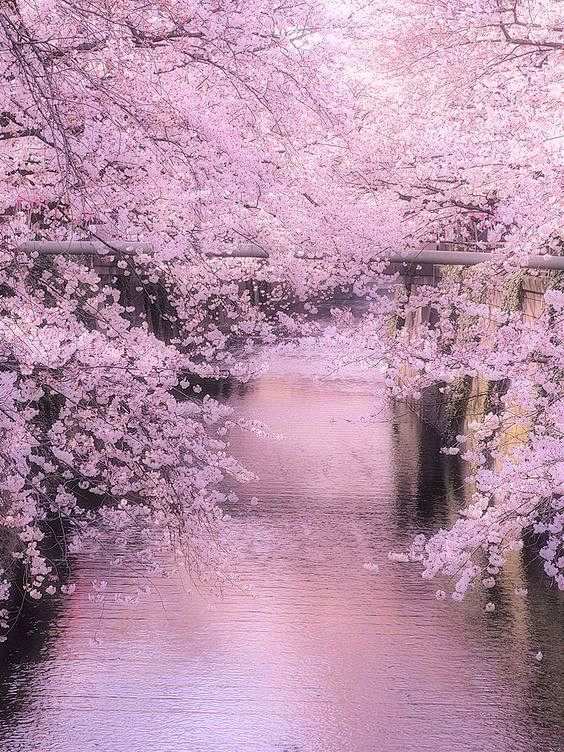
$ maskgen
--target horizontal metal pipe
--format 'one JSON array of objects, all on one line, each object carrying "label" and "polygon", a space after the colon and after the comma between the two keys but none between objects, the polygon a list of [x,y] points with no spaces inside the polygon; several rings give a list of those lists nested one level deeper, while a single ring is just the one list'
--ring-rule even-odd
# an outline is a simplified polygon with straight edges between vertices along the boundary
[{"label": "horizontal metal pipe", "polygon": [[[370,260],[374,262],[383,261],[390,263],[406,265],[419,265],[423,264],[471,266],[486,262],[492,259],[492,254],[485,252],[481,252],[421,250],[414,249],[398,253],[385,254]],[[564,270],[564,256],[538,255],[529,255],[525,263],[520,264],[522,268],[554,270]],[[329,258],[322,254],[309,256],[297,255],[304,260],[315,260],[319,261]]]},{"label": "horizontal metal pipe", "polygon": [[[19,250],[28,253],[36,252],[42,254],[75,254],[112,255],[112,253],[129,253],[137,251],[149,252],[151,248],[150,244],[136,241],[108,241],[107,245],[97,241],[30,241],[20,245]],[[422,249],[390,254],[381,259],[392,263],[472,266],[491,260],[491,254],[487,252],[426,250]],[[208,257],[229,258],[268,258],[269,254],[257,245],[250,243],[231,248],[227,251],[209,252]],[[564,256],[538,255],[529,255],[522,266],[525,268],[551,270],[564,270]],[[322,260],[324,256],[314,257],[301,256],[305,260]]]},{"label": "horizontal metal pipe", "polygon": [[42,241],[29,241],[19,246],[18,250],[27,253],[32,253],[36,252],[42,255],[56,255],[60,254],[79,255],[112,255],[112,253],[129,253],[137,251],[147,252],[151,250],[151,244],[133,241],[127,242],[119,241],[121,242],[107,241],[107,244],[99,241]]},{"label": "horizontal metal pipe", "polygon": [[246,244],[242,244],[235,247],[230,247],[229,250],[219,250],[216,252],[210,252],[206,255],[210,257],[232,258],[269,258],[269,253],[257,245],[250,243]]},{"label": "horizontal metal pipe", "polygon": [[[132,253],[136,251],[151,252],[151,244],[137,241],[109,241],[105,243],[98,241],[83,241],[29,241],[19,246],[18,250],[25,253],[38,253],[42,255],[57,255],[61,254],[76,255],[114,255],[120,253]],[[205,255],[210,257],[229,258],[268,258],[268,253],[260,247],[253,244],[248,244],[234,247],[227,251],[211,252]]]},{"label": "horizontal metal pipe", "polygon": [[[386,260],[393,263],[405,263],[471,266],[486,262],[492,258],[490,253],[481,252],[459,251],[409,250],[403,253],[386,256]],[[523,265],[525,268],[553,270],[564,270],[564,256],[538,255],[529,255]]]}]

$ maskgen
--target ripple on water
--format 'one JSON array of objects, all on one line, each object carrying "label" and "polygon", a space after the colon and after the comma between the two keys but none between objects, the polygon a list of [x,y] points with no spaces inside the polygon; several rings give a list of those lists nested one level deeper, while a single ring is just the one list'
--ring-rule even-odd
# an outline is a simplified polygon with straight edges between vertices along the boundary
[{"label": "ripple on water", "polygon": [[[560,752],[563,716],[562,601],[518,563],[501,584],[501,604],[493,617],[470,604],[436,603],[433,584],[422,580],[416,567],[395,565],[387,560],[387,551],[407,545],[414,533],[436,529],[452,520],[460,500],[452,481],[453,458],[439,458],[437,438],[408,413],[374,401],[374,376],[355,370],[323,380],[329,356],[319,353],[280,355],[270,373],[230,400],[241,413],[266,421],[281,440],[240,434],[232,449],[261,479],[241,489],[241,501],[233,512],[242,554],[240,574],[255,596],[228,589],[222,599],[200,593],[178,577],[155,582],[156,590],[131,609],[112,602],[112,594],[145,582],[130,573],[107,570],[111,551],[78,560],[79,589],[39,624],[34,639],[22,637],[20,647],[6,658],[0,678],[0,749],[4,752],[142,751],[147,752],[545,752]],[[88,601],[89,582],[103,578],[109,582],[105,609]],[[527,599],[513,597],[513,586],[529,577]],[[531,659],[540,646],[545,656],[540,665]],[[378,574],[363,568],[366,563],[379,563]],[[375,412],[373,421],[360,420]]]}]

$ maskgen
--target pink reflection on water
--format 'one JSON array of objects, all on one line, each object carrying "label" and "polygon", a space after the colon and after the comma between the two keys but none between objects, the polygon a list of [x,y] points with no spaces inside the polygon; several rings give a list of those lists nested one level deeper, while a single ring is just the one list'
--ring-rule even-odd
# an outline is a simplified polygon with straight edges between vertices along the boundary
[{"label": "pink reflection on water", "polygon": [[[75,597],[66,602],[39,663],[20,667],[28,686],[13,685],[19,703],[10,718],[10,750],[142,750],[146,752],[410,752],[557,751],[562,712],[556,672],[562,658],[548,655],[539,667],[529,659],[541,635],[547,644],[559,644],[550,604],[536,616],[527,603],[510,595],[522,571],[508,574],[502,605],[494,619],[470,605],[438,604],[434,598],[435,584],[423,582],[417,569],[387,562],[388,551],[405,545],[416,532],[446,524],[456,510],[445,467],[434,462],[432,439],[409,415],[397,416],[390,406],[378,405],[378,420],[362,423],[360,417],[374,411],[372,378],[355,371],[323,382],[312,376],[323,367],[323,354],[310,363],[298,354],[281,358],[277,367],[234,401],[245,414],[266,421],[284,440],[241,434],[232,448],[261,478],[243,490],[240,508],[233,513],[242,549],[241,576],[254,589],[254,598],[233,588],[221,598],[189,591],[184,576],[154,582],[157,589],[134,609],[112,603],[111,595],[139,582],[134,574],[109,570],[104,556],[79,561],[81,585]],[[86,592],[92,579],[103,577],[111,582],[104,610],[88,601]],[[366,561],[380,564],[377,575],[364,568]]]}]

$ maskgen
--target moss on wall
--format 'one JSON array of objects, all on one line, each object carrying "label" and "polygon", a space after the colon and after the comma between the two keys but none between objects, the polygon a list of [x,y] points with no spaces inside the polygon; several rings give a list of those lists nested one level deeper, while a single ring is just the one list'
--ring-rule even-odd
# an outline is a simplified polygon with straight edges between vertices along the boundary
[{"label": "moss on wall", "polygon": [[523,288],[523,280],[526,272],[519,272],[504,283],[501,306],[504,311],[511,312],[520,310],[522,306]]},{"label": "moss on wall", "polygon": [[466,376],[457,379],[450,384],[444,403],[444,418],[441,432],[446,442],[454,442],[463,422],[472,386],[472,380],[470,376]]},{"label": "moss on wall", "polygon": [[500,399],[507,391],[509,384],[508,379],[503,379],[501,380],[490,380],[487,382],[485,396],[482,413],[484,417],[487,413],[493,413],[497,415],[501,415],[503,404]]},{"label": "moss on wall", "polygon": [[[397,304],[404,298],[408,302],[411,292],[411,284],[402,283],[397,286],[394,291],[394,299]],[[406,323],[406,318],[397,314],[392,314],[390,324],[393,333],[402,329]]]}]

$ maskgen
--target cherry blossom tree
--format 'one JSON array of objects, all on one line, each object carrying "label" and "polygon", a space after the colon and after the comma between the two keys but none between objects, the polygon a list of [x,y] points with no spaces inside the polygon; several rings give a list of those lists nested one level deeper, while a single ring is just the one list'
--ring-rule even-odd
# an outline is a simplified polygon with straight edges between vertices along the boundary
[{"label": "cherry blossom tree", "polygon": [[[562,435],[564,408],[561,384],[563,360],[562,278],[556,272],[544,276],[545,310],[536,318],[524,315],[512,290],[519,290],[523,261],[529,254],[562,253],[561,205],[562,187],[561,119],[563,20],[558,4],[547,2],[451,2],[407,2],[369,5],[364,23],[365,41],[358,44],[358,58],[376,82],[373,87],[360,66],[350,74],[363,81],[371,103],[345,165],[350,187],[358,195],[395,208],[403,216],[404,248],[439,239],[452,248],[491,251],[491,260],[468,272],[442,275],[437,285],[409,287],[396,301],[382,301],[375,307],[364,340],[378,363],[385,356],[387,388],[398,399],[417,399],[434,387],[448,400],[460,384],[481,378],[486,385],[484,416],[447,439],[446,453],[461,455],[470,465],[471,503],[451,530],[442,530],[428,541],[418,537],[410,554],[391,558],[423,560],[425,577],[443,574],[452,579],[454,599],[462,599],[468,588],[481,581],[489,589],[513,548],[519,549],[528,530],[538,534],[546,573],[564,590]],[[383,314],[392,312],[400,323],[418,318],[417,327],[404,327],[390,334]]]},{"label": "cherry blossom tree", "polygon": [[[547,293],[545,312],[531,324],[519,311],[496,306],[529,254],[561,252],[559,141],[562,21],[554,2],[485,0],[320,3],[131,1],[8,0],[0,9],[0,57],[3,103],[0,115],[1,343],[0,452],[1,528],[13,555],[4,564],[2,595],[7,595],[14,560],[23,563],[25,592],[33,599],[67,585],[41,545],[47,530],[59,523],[64,547],[84,545],[107,530],[144,541],[131,555],[150,567],[157,564],[149,550],[167,546],[185,558],[196,575],[215,582],[225,577],[224,478],[247,474],[228,454],[228,431],[249,428],[212,399],[199,399],[196,375],[247,378],[255,366],[251,355],[278,337],[316,331],[311,299],[344,284],[374,299],[361,329],[365,358],[386,366],[386,387],[395,398],[416,398],[434,386],[448,393],[459,381],[480,375],[490,383],[488,413],[475,427],[448,440],[446,452],[464,452],[475,489],[471,504],[453,529],[415,543],[409,557],[424,561],[425,576],[454,576],[456,598],[480,579],[490,585],[511,547],[519,548],[523,531],[533,528],[545,535],[546,572],[563,587],[561,457],[562,298],[558,290]],[[468,274],[443,276],[437,285],[414,287],[393,301],[372,292],[391,252],[438,240],[490,250],[492,260]],[[40,256],[23,244],[30,240],[94,240],[99,250],[95,268],[67,255]],[[242,288],[250,276],[272,283],[269,311],[256,307]],[[216,259],[249,242],[270,252],[269,263]],[[405,322],[423,308],[432,313],[427,324],[390,331],[390,314]],[[168,328],[163,342],[153,333],[142,301],[158,309]],[[307,302],[299,314],[286,308],[288,293]],[[513,448],[506,441],[519,427],[521,438]]]},{"label": "cherry blossom tree", "polygon": [[[0,8],[0,59],[4,103],[0,117],[2,265],[0,476],[2,499],[1,527],[8,558],[3,564],[1,597],[8,596],[14,564],[20,560],[24,573],[24,594],[34,599],[68,586],[41,544],[49,529],[56,528],[63,548],[73,550],[107,531],[142,541],[129,556],[152,567],[157,561],[149,552],[166,545],[187,561],[193,574],[213,583],[225,576],[222,528],[225,477],[245,478],[247,473],[228,456],[227,433],[235,427],[250,430],[211,398],[198,399],[196,376],[247,376],[254,345],[272,338],[272,325],[240,290],[251,273],[248,266],[209,259],[210,253],[227,253],[243,240],[286,248],[300,243],[299,213],[313,205],[299,179],[312,162],[312,144],[336,137],[342,118],[331,89],[323,85],[327,73],[323,35],[334,23],[317,4],[177,2],[173,0],[109,3],[56,0],[10,0]],[[38,240],[94,240],[99,250],[98,271],[70,255],[40,256],[23,243]],[[171,325],[167,344],[156,339],[136,296],[157,307]],[[109,277],[99,266],[109,259]]]}]

